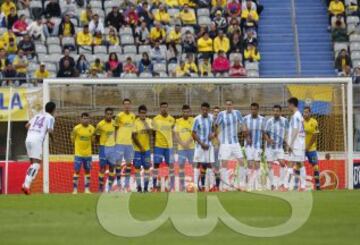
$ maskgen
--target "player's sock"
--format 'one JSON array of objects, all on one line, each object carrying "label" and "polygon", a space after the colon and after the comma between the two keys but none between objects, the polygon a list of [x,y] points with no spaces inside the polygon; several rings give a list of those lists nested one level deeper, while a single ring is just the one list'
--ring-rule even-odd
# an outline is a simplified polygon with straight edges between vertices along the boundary
[{"label": "player's sock", "polygon": [[194,184],[197,189],[199,186],[199,169],[195,167],[194,170]]},{"label": "player's sock", "polygon": [[279,185],[285,185],[284,180],[285,182],[286,168],[284,167],[280,167],[280,174],[279,181]]},{"label": "player's sock", "polygon": [[244,187],[246,182],[246,170],[244,166],[239,166],[239,174],[240,186],[238,187]]},{"label": "player's sock", "polygon": [[98,178],[99,184],[99,191],[103,192],[101,191],[103,191],[104,181],[104,173],[99,172]]},{"label": "player's sock", "polygon": [[292,183],[292,179],[294,174],[294,169],[292,167],[288,167],[290,168],[287,168],[285,181],[285,188],[290,188]]},{"label": "player's sock", "polygon": [[109,178],[108,185],[110,191],[111,189],[112,188],[115,176],[115,173],[114,172],[110,172],[109,174]]},{"label": "player's sock", "polygon": [[185,173],[183,168],[180,168],[179,171],[180,186],[180,190],[184,190],[185,186]]},{"label": "player's sock", "polygon": [[141,178],[140,169],[136,168],[135,170],[136,184],[138,189],[142,188],[141,187]]},{"label": "player's sock", "polygon": [[253,190],[254,186],[252,185],[254,185],[253,180],[253,172],[251,168],[248,168],[247,171],[247,185],[249,190]]},{"label": "player's sock", "polygon": [[218,171],[216,172],[215,173],[215,183],[217,188],[220,188],[220,172]]},{"label": "player's sock", "polygon": [[224,190],[227,188],[225,187],[228,183],[226,181],[226,173],[227,169],[225,168],[221,168],[220,171],[221,184],[222,190]]},{"label": "player's sock", "polygon": [[175,187],[175,172],[174,167],[172,164],[170,167],[169,165],[169,169],[170,185],[170,190],[174,189]]},{"label": "player's sock", "polygon": [[78,186],[78,183],[79,175],[75,174],[73,176],[73,189],[76,190],[77,190]]},{"label": "player's sock", "polygon": [[119,164],[118,166],[116,166],[115,170],[116,176],[117,184],[120,188],[121,184],[121,167]]},{"label": "player's sock", "polygon": [[157,188],[158,186],[157,187],[158,174],[158,170],[159,169],[155,168],[153,170],[153,188]]},{"label": "player's sock", "polygon": [[30,188],[32,181],[35,179],[40,168],[40,164],[38,163],[34,163],[30,165],[27,171],[26,177],[25,178],[24,185],[26,188]]},{"label": "player's sock", "polygon": [[148,191],[149,180],[150,176],[149,169],[145,169],[144,172],[144,191]]},{"label": "player's sock", "polygon": [[269,171],[268,175],[270,184],[270,187],[274,186],[274,172],[273,168],[270,168]]},{"label": "player's sock", "polygon": [[205,182],[207,187],[208,186],[210,189],[213,184],[214,174],[212,169],[211,168],[207,168],[206,171],[206,177]]},{"label": "player's sock", "polygon": [[85,174],[85,189],[91,188],[90,187],[90,174]]},{"label": "player's sock", "polygon": [[201,167],[200,170],[200,176],[201,186],[202,188],[205,187],[205,181],[206,173],[206,169],[205,167]]},{"label": "player's sock", "polygon": [[294,170],[294,190],[297,190],[299,186],[300,178],[300,171],[297,166]]},{"label": "player's sock", "polygon": [[319,172],[319,167],[317,163],[314,167],[314,172],[315,184],[317,189],[320,189],[320,185]]},{"label": "player's sock", "polygon": [[129,166],[127,165],[125,169],[125,188],[128,188],[130,183],[130,182],[131,166]]},{"label": "player's sock", "polygon": [[305,166],[302,166],[300,169],[300,174],[301,184],[301,188],[304,189],[306,188],[306,171]]},{"label": "player's sock", "polygon": [[260,187],[261,185],[261,179],[260,181],[261,176],[261,172],[260,168],[257,168],[255,171],[255,177],[254,182],[255,180],[255,187],[257,191]]}]

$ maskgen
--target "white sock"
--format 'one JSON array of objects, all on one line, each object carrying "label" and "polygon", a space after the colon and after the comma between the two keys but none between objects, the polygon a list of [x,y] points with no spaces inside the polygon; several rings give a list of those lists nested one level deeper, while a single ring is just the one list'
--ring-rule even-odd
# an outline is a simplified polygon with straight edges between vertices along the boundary
[{"label": "white sock", "polygon": [[199,180],[199,169],[198,168],[194,168],[194,182],[195,188],[198,188]]},{"label": "white sock", "polygon": [[287,168],[286,175],[284,183],[285,187],[288,188],[292,185],[291,184],[293,177],[293,168],[291,167],[289,168]]},{"label": "white sock", "polygon": [[220,171],[220,175],[221,181],[220,185],[222,190],[226,189],[227,187],[228,182],[226,178],[227,169],[225,168],[221,168]]},{"label": "white sock", "polygon": [[280,187],[282,185],[284,185],[285,175],[286,177],[286,168],[284,167],[280,167],[280,176],[279,183]]},{"label": "white sock", "polygon": [[301,188],[305,189],[306,187],[306,170],[304,166],[303,165],[300,169],[300,174]]},{"label": "white sock", "polygon": [[244,166],[240,166],[239,169],[239,181],[240,187],[244,187],[246,182],[246,170]]},{"label": "white sock", "polygon": [[38,163],[34,163],[30,165],[27,171],[26,177],[25,178],[24,185],[26,188],[30,188],[32,181],[35,179],[40,168],[40,164]]},{"label": "white sock", "polygon": [[261,185],[261,181],[260,179],[261,175],[260,168],[259,168],[255,170],[255,188],[258,189]]},{"label": "white sock", "polygon": [[270,184],[270,189],[273,185],[274,187],[274,172],[273,168],[270,168],[269,171],[268,176]]}]

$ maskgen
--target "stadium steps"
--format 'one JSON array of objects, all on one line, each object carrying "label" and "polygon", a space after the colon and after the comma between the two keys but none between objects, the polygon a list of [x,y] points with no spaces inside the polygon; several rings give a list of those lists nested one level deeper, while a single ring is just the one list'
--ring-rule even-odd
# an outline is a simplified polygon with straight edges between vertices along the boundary
[{"label": "stadium steps", "polygon": [[295,76],[297,75],[296,64],[296,57],[294,45],[294,36],[291,19],[291,2],[288,0],[268,0],[262,2],[264,9],[260,17],[259,28],[259,48],[261,56],[260,69],[260,77],[274,77]]},{"label": "stadium steps", "polygon": [[297,28],[298,34],[299,48],[301,67],[301,75],[306,76],[335,76],[334,67],[334,58],[332,48],[332,43],[330,34],[327,30],[328,22],[327,9],[325,3],[321,0],[295,0],[295,8]]}]

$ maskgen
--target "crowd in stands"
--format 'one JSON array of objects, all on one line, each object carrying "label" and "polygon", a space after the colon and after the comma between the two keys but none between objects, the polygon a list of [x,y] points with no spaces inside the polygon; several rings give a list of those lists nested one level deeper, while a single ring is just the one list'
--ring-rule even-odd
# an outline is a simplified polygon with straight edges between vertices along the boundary
[{"label": "crowd in stands", "polygon": [[[261,58],[258,48],[258,24],[263,7],[259,4],[258,0],[102,0],[3,0],[1,4],[0,27],[0,68],[3,79],[2,85],[21,85],[30,77],[36,83],[47,77],[86,77],[92,78],[101,77],[198,77],[228,76],[235,77],[255,77],[259,75],[259,62]],[[9,78],[18,78],[16,84]]]}]

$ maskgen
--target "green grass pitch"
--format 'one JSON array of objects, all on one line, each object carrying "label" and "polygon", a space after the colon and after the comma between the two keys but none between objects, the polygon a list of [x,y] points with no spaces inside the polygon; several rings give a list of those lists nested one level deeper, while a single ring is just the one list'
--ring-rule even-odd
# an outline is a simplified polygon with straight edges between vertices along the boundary
[{"label": "green grass pitch", "polygon": [[[317,244],[336,245],[349,244],[359,244],[360,238],[360,191],[323,191],[313,193],[314,203],[310,218],[300,229],[288,235],[274,238],[260,238],[250,237],[236,233],[221,223],[207,236],[193,238],[184,236],[176,231],[171,222],[167,222],[155,231],[143,237],[131,238],[118,237],[106,232],[98,222],[96,214],[96,206],[99,195],[36,195],[28,196],[16,195],[0,196],[0,244],[4,245],[21,244],[45,244],[49,245],[62,244],[70,245],[75,244],[147,244],[158,245],[165,244],[169,245],[180,244],[240,244],[263,245],[288,244],[292,245]],[[291,211],[290,206],[280,199],[248,193],[229,192],[216,194],[227,211],[240,221],[250,225],[262,227],[279,224],[287,220]],[[158,216],[165,207],[167,195],[166,193],[132,194],[130,206],[132,215],[138,219],[149,220]],[[198,197],[198,209],[200,217],[205,215],[205,194],[201,193]]]}]

